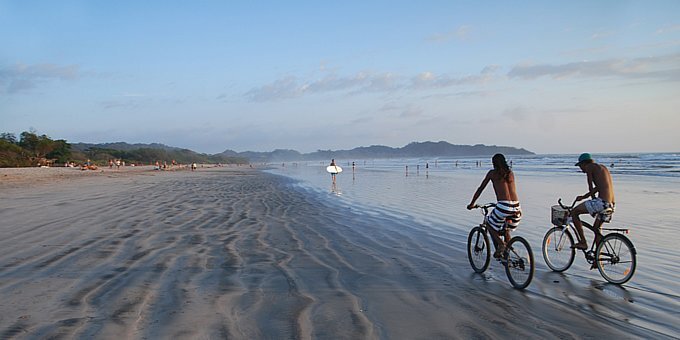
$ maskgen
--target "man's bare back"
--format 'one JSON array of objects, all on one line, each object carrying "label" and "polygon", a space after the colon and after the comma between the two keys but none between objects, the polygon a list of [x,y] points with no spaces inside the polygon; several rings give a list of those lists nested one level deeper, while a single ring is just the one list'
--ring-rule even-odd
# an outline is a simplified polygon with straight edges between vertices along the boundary
[{"label": "man's bare back", "polygon": [[597,190],[598,197],[607,202],[615,203],[612,179],[609,170],[603,165],[596,163],[590,163],[584,165],[582,169],[587,175],[588,184],[590,189],[596,188]]},{"label": "man's bare back", "polygon": [[493,185],[496,196],[498,201],[518,201],[518,197],[516,191],[514,183],[515,181],[514,174],[511,170],[507,175],[507,179],[503,177],[500,171],[494,170],[490,170],[487,175],[487,176],[491,181]]}]

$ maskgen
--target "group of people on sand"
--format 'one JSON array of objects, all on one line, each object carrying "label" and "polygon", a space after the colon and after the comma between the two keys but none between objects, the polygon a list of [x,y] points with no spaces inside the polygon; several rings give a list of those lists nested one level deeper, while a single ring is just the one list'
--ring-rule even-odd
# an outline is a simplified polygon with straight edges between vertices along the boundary
[{"label": "group of people on sand", "polygon": [[[488,172],[477,189],[466,209],[472,209],[476,207],[475,203],[490,181],[493,186],[497,201],[496,207],[488,214],[486,222],[490,226],[489,230],[496,248],[494,257],[499,258],[504,253],[506,242],[510,240],[510,232],[517,228],[522,216],[522,211],[516,189],[514,172],[508,165],[504,155],[499,153],[492,157],[493,169]],[[610,220],[615,208],[615,201],[611,174],[606,166],[596,163],[589,153],[584,153],[579,156],[578,161],[575,165],[587,176],[588,192],[575,198],[577,202],[590,198],[573,209],[571,215],[579,237],[579,242],[572,246],[576,249],[586,250],[587,246],[582,223],[579,216],[587,213],[596,218],[592,230],[595,235],[595,242],[599,243],[602,236],[599,231],[602,223]],[[505,240],[501,239],[502,235]]]}]

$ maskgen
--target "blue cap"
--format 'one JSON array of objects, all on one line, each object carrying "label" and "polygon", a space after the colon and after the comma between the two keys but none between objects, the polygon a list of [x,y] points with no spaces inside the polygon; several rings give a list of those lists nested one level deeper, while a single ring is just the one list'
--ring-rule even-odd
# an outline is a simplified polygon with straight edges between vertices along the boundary
[{"label": "blue cap", "polygon": [[593,159],[590,153],[583,153],[579,156],[578,161],[575,165],[575,166],[579,166],[582,163],[586,161],[592,161]]}]

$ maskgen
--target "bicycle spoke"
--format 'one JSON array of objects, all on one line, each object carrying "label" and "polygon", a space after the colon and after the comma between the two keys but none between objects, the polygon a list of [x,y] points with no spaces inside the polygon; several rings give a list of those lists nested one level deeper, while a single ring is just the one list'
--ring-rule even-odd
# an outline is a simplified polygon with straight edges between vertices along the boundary
[{"label": "bicycle spoke", "polygon": [[631,278],[634,273],[636,264],[635,253],[632,244],[625,236],[618,234],[609,234],[603,239],[596,252],[596,256],[598,269],[603,277],[608,281],[612,283],[619,284],[625,283]]},{"label": "bicycle spoke", "polygon": [[471,265],[475,272],[480,273],[486,270],[488,267],[490,259],[490,251],[488,248],[488,241],[487,237],[484,233],[483,229],[479,227],[474,227],[471,231],[468,238],[468,258]]},{"label": "bicycle spoke", "polygon": [[548,230],[543,240],[542,249],[543,258],[550,269],[557,272],[561,272],[567,270],[572,264],[576,254],[575,250],[570,247],[573,245],[573,239],[566,229],[555,227]]},{"label": "bicycle spoke", "polygon": [[529,244],[525,240],[520,237],[511,239],[506,258],[507,263],[505,263],[506,273],[513,286],[519,289],[523,289],[527,287],[531,281],[534,269],[533,258]]},{"label": "bicycle spoke", "polygon": [[558,241],[555,246],[555,250],[558,251],[560,251],[563,247],[564,243],[566,239],[564,236],[564,233],[560,233]]}]

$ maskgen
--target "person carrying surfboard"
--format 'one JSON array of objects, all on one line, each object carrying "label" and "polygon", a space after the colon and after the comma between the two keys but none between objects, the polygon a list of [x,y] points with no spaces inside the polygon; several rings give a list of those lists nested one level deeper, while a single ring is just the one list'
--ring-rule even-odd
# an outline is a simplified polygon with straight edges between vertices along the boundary
[{"label": "person carrying surfboard", "polygon": [[[336,179],[337,171],[335,171],[331,172],[331,174],[333,183],[335,183]],[[336,167],[335,161],[336,160],[332,159],[330,165],[330,167]]]}]

